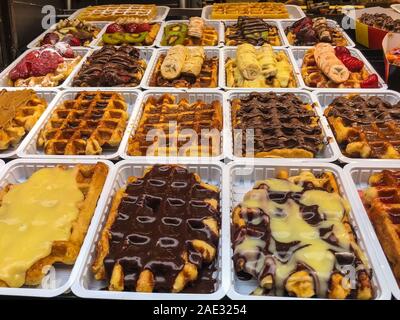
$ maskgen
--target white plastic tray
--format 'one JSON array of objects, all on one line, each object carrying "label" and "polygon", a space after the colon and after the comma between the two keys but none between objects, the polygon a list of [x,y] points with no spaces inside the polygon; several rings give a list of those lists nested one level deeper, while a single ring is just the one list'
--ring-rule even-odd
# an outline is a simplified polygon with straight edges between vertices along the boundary
[{"label": "white plastic tray", "polygon": [[[285,40],[289,47],[297,47],[299,46],[291,45],[290,44],[286,35],[286,31],[285,33],[286,28],[292,25],[298,20],[294,20],[290,21],[288,20],[286,21],[280,21],[280,24],[282,28]],[[349,36],[343,29],[344,28],[340,28],[342,33],[343,33],[344,37],[347,41],[348,45],[345,47],[355,47],[356,45],[352,39]],[[329,27],[340,27],[338,23],[335,20],[327,19],[327,23]]]},{"label": "white plastic tray", "polygon": [[[306,85],[303,78],[301,74],[301,68],[303,63],[303,59],[305,54],[311,47],[302,47],[291,47],[291,51],[294,57],[298,68],[300,73],[300,80],[303,87],[309,90],[315,90],[326,91],[330,92],[334,90],[345,90],[347,89],[329,88],[316,88],[310,87]],[[354,48],[348,48],[350,51],[352,56],[356,57],[364,62],[365,67],[367,71],[371,74],[375,73],[378,77],[380,87],[375,89],[387,89],[387,85],[378,73],[373,67],[359,50]],[[360,90],[364,91],[369,89],[358,88],[355,90]]]},{"label": "white plastic tray", "polygon": [[400,4],[393,4],[392,3],[391,8],[399,13],[400,13]]},{"label": "white plastic tray", "polygon": [[[235,161],[249,161],[253,163],[258,163],[262,164],[269,163],[281,163],[282,161],[289,162],[332,162],[337,160],[339,155],[337,152],[336,140],[332,139],[333,135],[330,129],[326,124],[322,116],[320,108],[314,95],[310,91],[295,89],[281,89],[237,89],[228,91],[225,96],[226,113],[225,117],[228,123],[227,128],[227,135],[225,138],[227,156]],[[320,126],[327,144],[319,154],[317,154],[316,158],[253,158],[239,157],[234,155],[233,144],[231,110],[231,99],[240,98],[245,96],[252,92],[256,92],[263,93],[271,91],[278,94],[289,93],[293,93],[305,103],[315,104],[315,112],[320,119]]]},{"label": "white plastic tray", "polygon": [[[36,122],[34,126],[32,127],[31,131],[35,130],[36,126],[39,125],[40,122],[46,110],[51,109],[55,100],[57,95],[60,91],[53,89],[49,88],[51,89],[36,89],[34,90],[39,98],[41,98],[45,99],[47,103],[47,107],[46,109],[42,115]],[[1,150],[0,153],[0,158],[13,158],[17,156],[17,153],[19,148],[24,140],[28,135],[30,133],[27,133],[16,146],[10,146],[10,148],[6,150]],[[6,90],[11,91],[25,90],[29,88],[18,88],[14,87],[12,88],[6,88]],[[0,90],[2,89],[1,87]]]},{"label": "white plastic tray", "polygon": [[[219,79],[220,87],[226,90],[241,89],[240,87],[228,87],[226,83],[226,70],[225,66],[227,58],[236,58],[237,47],[226,46],[226,47],[221,48],[221,56],[219,70]],[[304,87],[304,81],[302,81],[301,75],[291,50],[287,48],[283,47],[274,47],[275,52],[281,51],[285,52],[288,57],[293,69],[293,73],[297,84],[297,89]],[[254,88],[256,91],[262,88]],[[282,88],[285,89],[294,89],[292,88]],[[274,90],[279,88],[270,88]]]},{"label": "white plastic tray", "polygon": [[[228,216],[234,207],[242,201],[244,194],[251,190],[256,181],[268,178],[276,177],[277,171],[284,169],[288,170],[290,175],[298,174],[302,171],[309,170],[315,174],[318,174],[326,171],[331,172],[335,175],[339,186],[341,195],[349,201],[352,207],[349,217],[352,225],[357,236],[360,246],[365,253],[373,272],[372,282],[376,295],[375,299],[382,300],[390,298],[390,291],[385,280],[378,257],[375,254],[374,245],[368,235],[368,231],[365,227],[361,217],[354,203],[354,197],[353,190],[348,188],[348,181],[344,176],[341,168],[332,164],[324,164],[312,162],[299,164],[295,164],[282,160],[280,164],[274,165],[270,164],[250,166],[241,162],[234,162],[227,165],[228,174],[227,175],[226,185],[230,188],[227,194],[229,205],[226,206],[224,214]],[[299,298],[271,296],[253,296],[249,294],[257,287],[257,281],[254,280],[246,281],[239,280],[235,274],[233,263],[231,260],[230,266],[231,276],[230,280],[232,284],[228,294],[231,299],[246,300],[300,300]],[[230,255],[232,258],[232,249],[230,249]]]},{"label": "white plastic tray", "polygon": [[[42,33],[28,44],[27,47],[30,48],[40,47],[40,42],[44,37],[47,33],[53,32],[56,28],[57,27],[57,23],[56,23]],[[91,47],[95,46],[95,44],[100,33],[102,33],[103,29],[105,29],[106,23],[100,23],[94,22],[89,24],[99,27],[97,28],[100,28],[99,34],[95,37],[94,37],[87,47]]]},{"label": "white plastic tray", "polygon": [[[0,295],[15,296],[38,297],[54,297],[63,294],[69,290],[78,273],[84,257],[89,249],[100,217],[99,215],[106,199],[107,191],[109,187],[111,176],[113,175],[114,165],[108,161],[100,161],[105,163],[109,169],[108,177],[107,178],[91,221],[87,234],[83,243],[76,261],[74,265],[56,264],[53,265],[55,269],[54,278],[50,277],[47,285],[35,287],[9,288],[0,288]],[[24,182],[28,178],[36,171],[43,168],[52,167],[62,164],[71,167],[79,163],[88,164],[94,164],[98,162],[94,160],[70,160],[18,159],[10,162],[0,170],[0,189],[10,183],[14,184]]]},{"label": "white plastic tray", "polygon": [[[286,20],[299,19],[306,16],[302,9],[299,6],[295,5],[286,5],[289,15],[289,19],[273,19],[275,20],[284,21]],[[203,8],[201,17],[204,19],[209,20],[213,20],[209,17],[211,17],[212,5],[208,5],[204,7]],[[227,19],[219,19],[222,20],[229,20]]]},{"label": "white plastic tray", "polygon": [[387,285],[396,299],[400,300],[400,287],[395,278],[389,263],[381,246],[374,229],[363,204],[358,194],[358,190],[364,190],[369,187],[368,180],[372,174],[380,172],[385,169],[400,170],[400,161],[394,161],[391,163],[386,163],[382,165],[375,162],[355,163],[344,166],[344,173],[348,181],[349,188],[355,199],[354,203],[357,207],[357,211],[363,216],[363,221],[376,251],[376,255],[383,269],[383,273],[387,281]]},{"label": "white plastic tray", "polygon": [[[73,71],[65,81],[62,86],[63,89],[76,88],[80,88],[80,87],[74,87],[72,85],[74,79],[81,69],[83,65],[90,56],[94,54],[94,52],[103,48],[104,47],[96,47],[91,49],[89,53]],[[147,63],[146,71],[150,67],[151,59],[154,54],[155,49],[151,48],[142,47],[138,47],[140,54],[140,59],[144,59]],[[87,89],[96,90],[108,88],[118,88],[122,90],[129,88],[130,89],[139,89],[145,77],[146,73],[145,71],[140,83],[136,86],[126,87],[81,87],[82,90],[83,88]]]},{"label": "white plastic tray", "polygon": [[[155,68],[160,55],[168,53],[169,47],[162,47],[164,48],[155,49],[142,80],[141,87],[144,89],[150,89],[157,90],[161,88],[167,89],[172,92],[175,89],[180,89],[194,91],[200,91],[206,89],[210,89],[212,90],[220,88],[221,75],[220,74],[220,69],[218,69],[218,82],[217,87],[213,88],[190,88],[192,89],[185,88],[163,87],[153,87],[149,85],[150,80]],[[205,54],[207,58],[217,57],[219,66],[220,68],[221,64],[220,49],[216,47],[204,47]]]},{"label": "white plastic tray", "polygon": [[[26,51],[22,54],[12,63],[5,69],[0,73],[0,87],[15,88],[11,86],[10,86],[8,82],[9,80],[8,74],[25,56],[26,55],[30,52],[38,49],[39,48],[31,48]],[[36,86],[33,88],[54,89],[61,89],[63,85],[68,79],[71,75],[76,69],[80,69],[80,67],[87,54],[89,54],[90,50],[89,48],[81,47],[72,47],[73,51],[78,55],[82,57],[81,61],[75,66],[71,74],[62,82],[57,86],[53,87],[44,87]]]},{"label": "white plastic tray", "polygon": [[[162,46],[161,43],[162,39],[163,39],[165,27],[172,24],[181,23],[189,24],[189,20],[170,20],[163,23],[160,29],[156,39],[154,43],[157,47],[166,48],[171,47],[169,46]],[[224,34],[223,26],[221,22],[217,21],[207,21],[206,20],[205,25],[206,26],[214,27],[218,34],[218,43],[216,46],[212,46],[212,48],[218,47],[222,45],[223,44]]]},{"label": "white plastic tray", "polygon": [[[339,89],[335,90],[333,89],[328,92],[323,90],[318,90],[313,92],[316,97],[319,104],[323,113],[324,111],[336,97],[342,96],[346,96],[350,94],[358,94],[365,98],[376,96],[383,99],[392,104],[394,104],[400,101],[400,93],[391,90],[387,90],[371,89],[370,90],[364,89],[358,90],[360,89]],[[339,157],[339,161],[346,163],[350,163],[354,162],[361,163],[365,162],[381,164],[386,163],[392,163],[396,159],[375,159],[355,158],[351,158],[344,155],[341,150],[337,142],[333,144]],[[325,116],[324,119],[325,123],[326,121],[326,125],[330,127],[328,121]],[[332,135],[333,139],[336,141],[335,135]]]},{"label": "white plastic tray", "polygon": [[[60,104],[66,100],[73,99],[77,93],[84,91],[118,92],[124,97],[128,105],[127,111],[129,118],[134,112],[136,108],[136,102],[141,93],[140,91],[127,89],[110,89],[108,88],[92,90],[85,88],[80,88],[78,89],[70,89],[61,92],[53,102],[51,108],[48,108],[42,117],[41,120],[28,135],[21,145],[17,152],[19,157],[26,158],[42,158],[65,159],[73,158],[78,160],[85,159],[113,159],[118,158],[118,148],[111,150],[104,150],[103,154],[99,155],[46,155],[43,150],[39,150],[37,147],[37,140],[41,130],[45,127],[54,111]],[[126,128],[123,138],[128,133]]]},{"label": "white plastic tray", "polygon": [[[284,29],[282,29],[281,24],[278,20],[263,19],[263,21],[264,21],[270,25],[275,26],[277,29],[280,41],[281,41],[281,45],[277,47],[287,47],[290,45],[289,44],[286,37],[284,33]],[[222,22],[223,28],[223,39],[223,45],[225,46],[226,41],[225,37],[226,27],[229,26],[233,25],[237,23],[237,20],[226,20]]]},{"label": "white plastic tray", "polygon": [[221,145],[220,155],[212,157],[168,157],[169,161],[173,158],[189,161],[193,161],[197,160],[201,163],[223,159],[226,154],[225,149],[226,147],[225,132],[228,128],[226,121],[228,111],[225,107],[224,100],[224,92],[217,90],[205,90],[193,92],[189,91],[189,92],[182,90],[174,90],[172,91],[164,89],[162,90],[152,90],[144,91],[137,102],[136,107],[129,121],[126,132],[120,146],[118,153],[124,159],[137,159],[145,162],[149,160],[157,161],[161,157],[153,156],[131,156],[127,154],[127,151],[129,139],[135,132],[139,124],[140,119],[143,113],[143,108],[145,103],[150,96],[161,97],[163,94],[168,93],[176,97],[177,101],[182,100],[180,99],[185,98],[191,103],[201,100],[210,103],[215,100],[220,101],[222,110],[223,122],[223,128],[220,135],[221,137],[220,141]]},{"label": "white plastic tray", "polygon": [[102,208],[101,214],[100,223],[96,224],[96,236],[94,237],[89,250],[85,252],[82,266],[79,270],[78,276],[72,287],[73,292],[79,297],[90,298],[128,300],[219,300],[226,294],[229,284],[225,281],[229,279],[228,271],[227,267],[229,263],[229,243],[227,242],[229,230],[229,217],[223,214],[222,208],[226,205],[225,201],[227,199],[223,185],[225,181],[223,165],[218,162],[211,164],[203,165],[186,162],[174,162],[184,164],[192,172],[198,173],[202,180],[208,183],[218,186],[221,190],[220,197],[220,202],[222,222],[221,234],[218,252],[218,286],[217,291],[211,294],[164,293],[145,293],[129,292],[125,291],[121,292],[104,290],[100,290],[108,285],[105,281],[98,281],[94,279],[91,269],[96,252],[96,246],[107,218],[112,200],[117,190],[126,185],[127,178],[131,176],[142,176],[145,168],[157,163],[171,163],[170,161],[161,159],[157,162],[143,162],[132,160],[119,162],[116,166],[115,173],[112,178],[111,187],[108,192],[105,204]]}]

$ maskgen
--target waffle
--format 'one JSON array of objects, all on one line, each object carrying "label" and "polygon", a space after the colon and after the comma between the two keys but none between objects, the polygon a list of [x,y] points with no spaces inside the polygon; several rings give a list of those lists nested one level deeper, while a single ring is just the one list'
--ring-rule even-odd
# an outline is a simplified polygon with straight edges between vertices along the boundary
[{"label": "waffle", "polygon": [[110,5],[88,6],[78,15],[78,19],[85,21],[114,21],[118,19],[128,19],[138,21],[149,21],[154,20],[157,16],[157,9],[156,5],[152,4],[125,4],[127,5],[119,4],[114,5]]},{"label": "waffle", "polygon": [[236,46],[243,43],[248,43],[256,46],[260,46],[267,43],[273,46],[281,46],[282,44],[278,31],[277,27],[268,23],[261,19],[243,16],[238,18],[236,23],[232,25],[225,25],[225,46]]},{"label": "waffle", "polygon": [[346,156],[353,157],[391,159],[400,159],[400,103],[394,104],[393,105],[377,97],[369,97],[365,99],[358,95],[352,95],[339,97],[333,100],[324,113],[335,135],[337,141],[342,151]]},{"label": "waffle", "polygon": [[312,48],[305,53],[303,60],[303,63],[301,69],[301,73],[305,83],[307,86],[315,88],[360,88],[362,82],[368,78],[369,74],[364,66],[360,72],[351,72],[348,80],[342,83],[336,83],[328,78],[318,67],[315,60],[314,55],[314,49]]},{"label": "waffle", "polygon": [[219,191],[217,187],[203,183],[197,174],[189,173],[186,168],[175,165],[156,165],[147,169],[142,177],[128,177],[127,185],[117,192],[112,203],[109,215],[97,246],[97,255],[92,269],[97,280],[105,279],[109,281],[108,289],[116,291],[159,292],[180,292],[197,280],[200,292],[206,287],[215,288],[202,283],[209,281],[215,284],[215,279],[201,279],[202,271],[215,263],[218,248],[220,223],[219,202]]},{"label": "waffle", "polygon": [[[175,97],[167,93],[158,98],[150,96],[145,103],[142,115],[139,121],[138,128],[129,140],[128,147],[128,154],[134,156],[159,155],[204,156],[215,156],[219,155],[221,151],[220,144],[220,133],[222,129],[222,109],[219,101],[214,101],[209,104],[199,100],[193,103],[189,103],[185,98],[177,101]],[[153,137],[153,130],[157,130],[157,138]],[[207,144],[203,145],[204,136],[207,140]]]},{"label": "waffle", "polygon": [[40,131],[37,143],[38,148],[44,150],[45,154],[54,155],[92,155],[101,154],[104,149],[115,149],[120,143],[125,130],[128,117],[127,111],[127,104],[124,99],[120,94],[112,92],[101,92],[79,92],[73,100],[67,100],[55,108],[50,118],[44,128]]},{"label": "waffle", "polygon": [[182,23],[178,23],[173,25],[167,25],[168,28],[173,32],[172,36],[168,34],[167,30],[164,30],[164,34],[161,42],[161,46],[169,46],[177,44],[177,42],[186,46],[218,46],[218,32],[214,27],[210,26],[205,26],[202,30],[202,34],[201,38],[192,37],[187,34],[184,30],[182,31],[174,32],[174,27],[177,28],[181,27],[183,25],[187,26],[187,24]]},{"label": "waffle", "polygon": [[17,145],[26,134],[30,131],[47,107],[47,103],[46,100],[39,98],[33,90],[28,90],[8,91],[4,89],[0,93],[0,150],[6,150]]},{"label": "waffle", "polygon": [[[0,221],[1,232],[10,231],[13,236],[7,237],[11,234],[4,233],[8,239],[3,238],[3,240],[13,242],[4,250],[4,243],[1,251],[2,261],[13,261],[13,264],[5,265],[0,264],[0,286],[20,287],[24,285],[39,285],[50,267],[56,263],[71,265],[75,263],[92,217],[94,212],[108,172],[107,166],[101,162],[94,165],[77,164],[71,170],[64,166],[58,166],[54,168],[47,168],[36,171],[26,182],[16,185],[8,185],[0,193],[0,203],[6,200],[7,206],[0,208],[3,225]],[[13,226],[3,222],[11,219],[20,223],[19,217],[10,216],[14,207],[10,197],[14,189],[24,187],[25,192],[18,207],[21,211],[24,205],[29,209],[32,205],[43,211],[38,211],[25,223],[25,229],[29,234],[23,232],[19,235],[20,229],[12,231]],[[28,266],[25,260],[29,254],[32,246],[33,250],[40,249],[47,246],[49,230],[61,228],[67,218],[65,212],[72,209],[73,204],[77,210],[77,216],[70,222],[71,226],[70,230],[66,228],[65,237],[50,237],[51,242],[48,253],[40,251],[40,257],[28,257],[34,263]],[[50,220],[45,224],[47,229],[42,232],[46,236],[38,235],[40,230],[35,229],[35,223],[43,223],[45,218]],[[56,221],[50,219],[47,209],[51,206],[55,207],[51,214],[59,213],[61,217]],[[61,187],[69,194],[71,203],[65,198],[57,200]],[[31,238],[30,243],[25,243],[27,251],[21,250],[20,245],[25,245],[17,242],[25,241],[28,234]],[[57,206],[51,205],[51,200],[46,204],[40,204],[47,195],[49,199],[58,201]],[[68,184],[72,181],[76,181],[76,188]],[[55,188],[42,188],[42,184]],[[36,247],[37,237],[42,238]],[[13,255],[13,251],[18,251],[17,258]],[[21,264],[27,267],[22,270]],[[66,205],[68,209],[61,209]],[[10,273],[10,277],[3,276]],[[5,278],[12,279],[5,282]],[[62,183],[66,183],[64,188]],[[14,242],[11,237],[15,237]]]},{"label": "waffle", "polygon": [[400,218],[399,214],[400,210],[400,171],[384,170],[374,174],[370,177],[369,182],[370,187],[364,192],[363,197],[364,203],[371,221],[376,231],[378,238],[389,261],[396,279],[400,284]]},{"label": "waffle", "polygon": [[302,298],[313,298],[311,297],[338,299],[354,298],[359,299],[371,299],[374,295],[368,261],[358,244],[349,219],[350,208],[347,201],[340,196],[334,175],[328,171],[317,176],[309,171],[302,171],[298,176],[289,176],[289,171],[280,171],[277,177],[256,182],[254,188],[245,195],[242,203],[234,208],[232,214],[232,233],[233,261],[237,276],[244,281],[253,278],[257,280],[259,286],[252,294],[257,295],[292,296]]},{"label": "waffle", "polygon": [[[239,131],[234,132],[233,138],[236,146],[238,141],[241,148],[234,153],[238,156],[250,156],[250,154],[257,158],[270,157],[301,158],[313,158],[321,151],[324,145],[323,136],[318,117],[315,112],[312,105],[303,103],[298,97],[291,93],[287,93],[280,95],[273,93],[259,93],[253,92],[244,97],[231,100],[232,110],[232,128]],[[253,130],[253,146],[249,145],[249,137],[246,130]]]},{"label": "waffle", "polygon": [[285,5],[281,3],[266,2],[262,3],[252,3],[240,2],[238,3],[217,3],[212,5],[211,19],[218,20],[222,19],[229,20],[236,19],[241,16],[248,16],[261,18],[268,19],[289,19],[289,14]]}]

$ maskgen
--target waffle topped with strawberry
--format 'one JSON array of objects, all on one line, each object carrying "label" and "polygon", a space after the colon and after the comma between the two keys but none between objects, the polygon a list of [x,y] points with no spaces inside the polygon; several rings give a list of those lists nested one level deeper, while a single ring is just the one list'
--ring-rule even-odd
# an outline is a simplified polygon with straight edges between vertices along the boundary
[{"label": "waffle topped with strawberry", "polygon": [[101,39],[100,45],[106,44],[115,45],[129,44],[137,46],[151,46],[154,42],[160,29],[160,23],[140,23],[125,21],[121,20],[111,24],[107,27],[105,32],[102,36],[102,41]]}]

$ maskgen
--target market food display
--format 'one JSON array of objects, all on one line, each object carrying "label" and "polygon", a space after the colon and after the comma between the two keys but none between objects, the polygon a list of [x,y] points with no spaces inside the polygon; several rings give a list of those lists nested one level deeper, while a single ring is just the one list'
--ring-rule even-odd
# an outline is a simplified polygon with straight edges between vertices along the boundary
[{"label": "market food display", "polygon": [[43,150],[46,155],[90,155],[101,154],[104,150],[116,149],[119,145],[125,130],[128,117],[126,100],[119,93],[98,91],[94,92],[87,92],[83,91],[76,95],[75,99],[71,100],[66,100],[56,107],[43,129],[40,131],[37,143],[38,148]]},{"label": "market food display", "polygon": [[105,32],[102,36],[102,41],[100,45],[108,44],[111,45],[115,45],[128,44],[138,46],[151,46],[154,42],[160,29],[160,23],[147,23],[125,22],[120,22],[118,21],[107,26]]},{"label": "market food display", "polygon": [[97,245],[97,253],[92,268],[96,280],[106,279],[108,283],[108,290],[119,291],[158,292],[184,292],[190,285],[190,292],[209,293],[215,291],[216,279],[212,277],[218,255],[218,246],[220,234],[219,188],[202,181],[199,175],[190,172],[184,167],[176,165],[155,165],[145,170],[142,177],[129,177],[125,186],[116,192],[108,217]]},{"label": "market food display", "polygon": [[[256,182],[252,190],[245,194],[242,202],[232,210],[232,237],[233,259],[236,275],[244,280],[254,278],[258,283],[258,288],[253,291],[253,295],[290,296],[302,298],[361,299],[372,299],[374,295],[369,264],[363,251],[359,245],[351,224],[349,214],[351,209],[348,201],[341,196],[334,174],[327,171],[317,175],[307,170],[303,171],[297,175],[290,175],[288,171],[282,169],[275,178],[269,178]],[[345,270],[356,270],[351,280],[357,284],[352,286]]]},{"label": "market food display", "polygon": [[227,87],[249,88],[286,88],[297,87],[297,83],[294,74],[292,65],[287,54],[283,51],[274,51],[271,45],[265,44],[258,48],[250,44],[245,43],[238,46],[236,52],[236,58],[230,58],[229,56],[225,62],[226,78],[226,83]]},{"label": "market food display", "polygon": [[114,21],[118,19],[127,19],[134,20],[137,22],[148,22],[155,19],[157,16],[157,9],[156,5],[152,4],[112,4],[108,5],[88,6],[78,15],[78,19],[85,21]]},{"label": "market food display", "polygon": [[[167,93],[158,98],[151,96],[146,100],[138,125],[133,134],[130,138],[127,151],[128,155],[144,156],[155,155],[206,156],[216,156],[221,153],[220,138],[223,125],[222,112],[222,107],[220,101],[213,101],[209,103],[199,100],[193,103],[189,103],[188,99],[177,99],[172,95]],[[157,137],[152,141],[148,139],[155,130],[157,131]],[[207,143],[203,145],[206,135],[208,135]]]},{"label": "market food display", "polygon": [[234,24],[227,24],[225,21],[225,46],[236,46],[243,43],[248,43],[256,46],[260,46],[264,44],[269,44],[273,46],[281,46],[282,42],[280,38],[277,26],[271,24],[267,22],[260,18],[251,17],[245,16],[240,16]]},{"label": "market food display", "polygon": [[218,57],[207,57],[204,48],[199,46],[191,47],[186,47],[182,45],[177,45],[168,49],[167,54],[161,54],[156,63],[148,85],[154,87],[171,87],[202,88],[215,88],[218,84]]},{"label": "market food display", "polygon": [[359,21],[369,26],[384,30],[386,31],[399,33],[400,31],[400,19],[394,19],[390,16],[384,13],[377,13],[373,14],[367,13],[363,13],[359,19]]},{"label": "market food display", "polygon": [[214,3],[212,6],[211,19],[218,20],[222,19],[229,20],[236,19],[242,16],[248,16],[261,18],[266,19],[287,19],[290,17],[285,5],[281,3],[270,2],[258,3],[239,2],[237,3]]},{"label": "market food display", "polygon": [[364,98],[358,95],[336,97],[324,112],[325,116],[334,132],[336,139],[344,154],[350,157],[372,158],[385,159],[400,159],[400,123],[399,119],[400,113],[400,103],[392,104],[378,97],[372,97]]},{"label": "market food display", "polygon": [[392,49],[386,53],[386,58],[387,58],[389,63],[392,64],[399,66],[400,66],[400,48],[396,48]]},{"label": "market food display", "polygon": [[[239,156],[248,156],[249,152],[256,158],[273,157],[296,158],[312,158],[317,156],[324,146],[324,139],[319,120],[312,105],[307,103],[303,103],[294,93],[287,93],[279,95],[273,92],[267,93],[259,93],[253,92],[243,97],[232,99],[231,103],[232,123],[233,132],[238,132],[237,137],[234,133],[233,140],[240,139],[241,148],[238,153]],[[254,141],[254,147],[248,145],[249,138],[244,132],[249,129],[253,129]]]},{"label": "market food display", "polygon": [[101,162],[94,165],[84,164],[77,164],[70,168],[66,166],[60,166],[40,169],[35,172],[24,182],[6,185],[0,192],[0,231],[2,238],[0,245],[0,287],[10,287],[35,286],[40,284],[49,267],[55,264],[73,265],[78,256],[108,172],[108,167]]}]

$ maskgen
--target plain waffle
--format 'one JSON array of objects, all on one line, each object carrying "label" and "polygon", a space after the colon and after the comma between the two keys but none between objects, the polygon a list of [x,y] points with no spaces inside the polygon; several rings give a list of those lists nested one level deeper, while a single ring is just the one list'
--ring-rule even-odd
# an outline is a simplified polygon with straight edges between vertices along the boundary
[{"label": "plain waffle", "polygon": [[111,92],[82,92],[76,95],[75,100],[67,100],[56,107],[47,123],[41,131],[37,142],[38,148],[44,149],[45,154],[60,155],[88,155],[101,154],[104,148],[108,149],[118,147],[124,133],[128,116],[127,111],[127,104],[124,99],[120,94]]},{"label": "plain waffle", "polygon": [[250,3],[241,2],[237,3],[217,3],[212,5],[211,18],[216,20],[223,19],[231,20],[232,19],[236,19],[241,16],[249,16],[267,19],[285,19],[289,18],[289,14],[285,5],[281,3],[266,2],[260,3]]},{"label": "plain waffle", "polygon": [[118,19],[124,19],[128,18],[137,22],[142,21],[147,21],[154,20],[157,15],[157,9],[156,5],[152,4],[117,4],[113,5],[107,5],[91,6],[87,7],[79,14],[78,18],[82,21],[114,21]]}]

